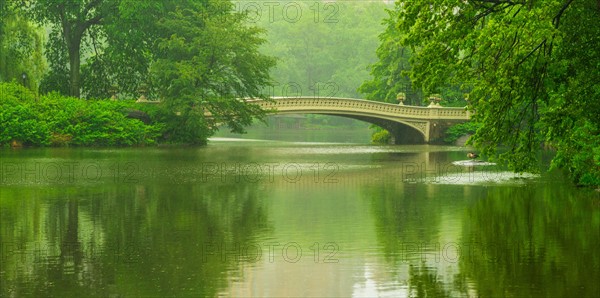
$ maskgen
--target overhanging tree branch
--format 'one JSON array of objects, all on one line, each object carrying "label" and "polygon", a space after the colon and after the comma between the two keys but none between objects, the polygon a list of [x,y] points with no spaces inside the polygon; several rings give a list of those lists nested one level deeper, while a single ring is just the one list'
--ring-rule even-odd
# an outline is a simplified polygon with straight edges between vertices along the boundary
[{"label": "overhanging tree branch", "polygon": [[100,4],[101,0],[92,0],[85,6],[83,12],[83,16],[86,16],[89,11],[93,8],[97,7]]},{"label": "overhanging tree branch", "polygon": [[545,39],[539,44],[531,51],[522,59],[516,64],[516,67],[518,67],[523,63],[532,55],[537,51],[544,45],[546,44],[547,40]]},{"label": "overhanging tree branch", "polygon": [[100,14],[90,19],[85,22],[83,27],[86,29],[94,25],[100,24],[103,18],[103,15]]},{"label": "overhanging tree branch", "polygon": [[556,29],[558,28],[560,23],[560,19],[562,15],[569,6],[570,6],[573,1],[574,0],[568,0],[562,7],[555,17],[553,18],[553,22],[554,26]]}]

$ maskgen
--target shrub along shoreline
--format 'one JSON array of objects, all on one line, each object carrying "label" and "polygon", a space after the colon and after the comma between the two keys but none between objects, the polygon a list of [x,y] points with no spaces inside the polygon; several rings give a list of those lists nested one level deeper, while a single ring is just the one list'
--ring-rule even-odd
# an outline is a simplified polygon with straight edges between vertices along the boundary
[{"label": "shrub along shoreline", "polygon": [[36,147],[51,146],[140,146],[156,144],[161,138],[164,125],[160,123],[145,123],[138,119],[127,117],[132,110],[140,110],[151,115],[155,112],[150,105],[141,105],[132,100],[85,100],[63,96],[57,93],[51,93],[38,97],[28,89],[15,83],[0,83],[0,147],[9,147],[32,146]]}]

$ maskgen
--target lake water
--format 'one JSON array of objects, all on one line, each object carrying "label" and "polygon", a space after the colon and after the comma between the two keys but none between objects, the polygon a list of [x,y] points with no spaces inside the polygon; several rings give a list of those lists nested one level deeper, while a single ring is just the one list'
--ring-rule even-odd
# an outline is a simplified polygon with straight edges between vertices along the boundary
[{"label": "lake water", "polygon": [[445,146],[383,146],[349,143],[353,138],[340,136],[328,143],[248,140],[217,138],[202,148],[134,148],[110,149],[51,148],[1,151],[0,236],[0,296],[114,297],[149,296],[225,296],[414,297],[523,297],[527,296],[600,297],[600,194],[594,190],[574,188],[558,174],[516,175],[492,165],[464,166],[451,163],[466,159],[466,148]]}]

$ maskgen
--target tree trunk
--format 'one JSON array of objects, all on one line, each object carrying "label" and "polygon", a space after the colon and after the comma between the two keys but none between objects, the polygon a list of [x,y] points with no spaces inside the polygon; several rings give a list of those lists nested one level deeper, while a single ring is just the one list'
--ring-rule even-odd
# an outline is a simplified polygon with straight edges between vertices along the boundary
[{"label": "tree trunk", "polygon": [[[70,96],[80,98],[80,80],[81,76],[80,72],[81,56],[80,58],[81,43],[87,29],[94,25],[100,24],[103,16],[101,6],[110,2],[116,10],[117,1],[106,1],[100,0],[82,1],[56,1],[56,6],[48,4],[43,4],[38,8],[44,11],[44,6],[48,5],[56,10],[49,13],[53,22],[55,17],[57,17],[62,28],[63,38],[68,50],[69,65],[70,69],[69,80],[70,85],[69,90]],[[30,6],[37,10],[37,5]]]},{"label": "tree trunk", "polygon": [[68,50],[68,54],[70,71],[69,81],[70,85],[69,92],[70,96],[78,98],[80,97],[80,67],[81,59],[80,55],[81,41],[84,33],[87,28],[87,24],[77,21],[69,21],[63,17],[62,21],[63,35]]},{"label": "tree trunk", "polygon": [[69,50],[70,76],[70,96],[78,98],[80,97],[80,65],[81,61],[80,56],[80,39],[74,38],[75,39],[70,41],[68,46]]}]

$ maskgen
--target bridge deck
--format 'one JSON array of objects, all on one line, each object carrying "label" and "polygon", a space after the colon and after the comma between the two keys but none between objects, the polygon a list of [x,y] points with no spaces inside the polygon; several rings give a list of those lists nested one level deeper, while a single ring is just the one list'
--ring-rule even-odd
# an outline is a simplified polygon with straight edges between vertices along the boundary
[{"label": "bridge deck", "polygon": [[465,121],[470,119],[470,113],[463,107],[455,108],[443,107],[439,106],[427,107],[400,105],[359,99],[345,98],[326,98],[304,97],[274,97],[273,101],[257,100],[248,100],[249,103],[255,103],[268,110],[278,111],[280,113],[284,112],[313,113],[327,113],[332,112],[341,113],[348,112],[361,115],[370,114],[382,116],[386,115],[394,118],[399,117],[418,120],[460,120]]}]

